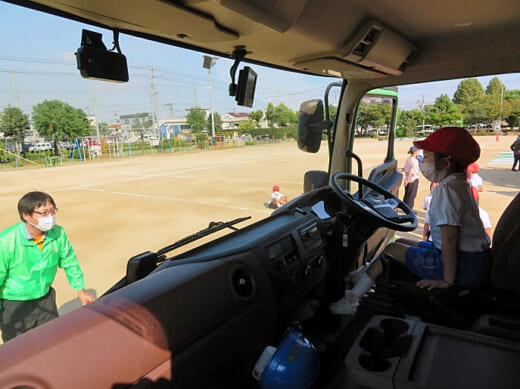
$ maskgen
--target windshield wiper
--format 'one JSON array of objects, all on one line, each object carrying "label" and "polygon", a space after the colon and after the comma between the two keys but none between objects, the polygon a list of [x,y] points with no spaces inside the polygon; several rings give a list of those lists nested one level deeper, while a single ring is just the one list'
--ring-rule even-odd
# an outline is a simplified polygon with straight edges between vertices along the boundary
[{"label": "windshield wiper", "polygon": [[[251,218],[251,216],[238,218],[227,222],[210,222],[208,227],[199,231],[180,240],[155,252],[148,251],[137,255],[128,260],[126,274],[123,278],[105,292],[103,296],[111,293],[121,288],[145,277],[158,267],[158,265],[166,260],[166,253],[192,242],[221,230],[227,228],[237,230],[233,225],[242,222]],[[169,259],[173,260],[174,258]]]},{"label": "windshield wiper", "polygon": [[210,222],[208,227],[197,232],[184,238],[183,238],[176,242],[157,251],[157,255],[159,256],[159,260],[165,259],[165,254],[175,249],[202,238],[212,234],[225,228],[229,228],[235,231],[239,229],[232,226],[246,220],[251,219],[251,216],[246,216],[229,221],[225,222],[220,221],[218,222]]}]

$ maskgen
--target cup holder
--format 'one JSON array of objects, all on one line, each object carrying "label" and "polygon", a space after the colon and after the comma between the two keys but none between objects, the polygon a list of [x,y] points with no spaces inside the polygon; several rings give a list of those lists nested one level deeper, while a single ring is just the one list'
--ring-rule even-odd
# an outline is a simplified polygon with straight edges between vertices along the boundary
[{"label": "cup holder", "polygon": [[409,325],[405,321],[394,319],[385,319],[380,322],[380,326],[383,330],[386,336],[394,336],[396,337],[404,333],[409,330]]},{"label": "cup holder", "polygon": [[359,358],[359,362],[362,367],[367,370],[374,372],[383,372],[387,370],[391,367],[391,362],[386,359],[377,358],[372,355],[361,355]]},{"label": "cup holder", "polygon": [[410,327],[405,321],[396,319],[383,319],[377,327],[368,328],[359,343],[360,348],[364,351],[359,357],[359,364],[364,368],[370,371],[381,372],[390,369],[392,364],[390,359],[402,356],[406,354],[410,348],[412,343],[412,336],[408,334]]}]

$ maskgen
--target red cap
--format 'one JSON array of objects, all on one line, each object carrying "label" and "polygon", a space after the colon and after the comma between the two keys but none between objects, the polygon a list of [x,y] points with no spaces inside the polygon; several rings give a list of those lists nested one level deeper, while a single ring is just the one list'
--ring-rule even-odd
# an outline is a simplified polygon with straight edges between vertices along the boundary
[{"label": "red cap", "polygon": [[477,163],[475,162],[470,164],[469,164],[466,169],[468,174],[478,173],[479,171],[479,167]]},{"label": "red cap", "polygon": [[272,192],[276,191],[280,191],[280,187],[276,185],[274,185],[272,190],[274,191]]},{"label": "red cap", "polygon": [[414,141],[413,144],[419,148],[428,151],[442,153],[449,156],[454,160],[461,164],[465,167],[479,158],[480,154],[480,148],[478,144],[467,130],[459,127],[444,127],[437,130],[422,141]]}]

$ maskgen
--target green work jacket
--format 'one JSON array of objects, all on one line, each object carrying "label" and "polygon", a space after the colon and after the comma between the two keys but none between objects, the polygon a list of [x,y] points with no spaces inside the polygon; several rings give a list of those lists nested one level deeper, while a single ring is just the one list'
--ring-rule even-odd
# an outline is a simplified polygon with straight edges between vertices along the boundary
[{"label": "green work jacket", "polygon": [[0,233],[0,299],[27,301],[39,298],[47,294],[55,277],[58,267],[63,268],[71,286],[78,291],[84,288],[84,277],[79,265],[77,258],[63,228],[57,225],[47,232],[41,249],[30,239],[24,222],[20,222],[6,229]]}]

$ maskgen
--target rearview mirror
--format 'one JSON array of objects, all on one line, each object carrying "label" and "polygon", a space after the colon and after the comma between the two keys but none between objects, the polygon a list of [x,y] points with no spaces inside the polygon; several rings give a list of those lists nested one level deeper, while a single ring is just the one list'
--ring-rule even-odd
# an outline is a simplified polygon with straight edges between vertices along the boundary
[{"label": "rearview mirror", "polygon": [[256,86],[257,74],[251,68],[246,66],[239,72],[239,76],[235,98],[237,102],[237,104],[241,106],[252,107],[253,103]]},{"label": "rearview mirror", "polygon": [[299,113],[298,128],[298,146],[301,150],[306,152],[315,153],[319,151],[321,143],[323,130],[329,128],[333,124],[329,121],[324,120],[324,113],[323,102],[318,99],[307,101],[301,104]]}]

